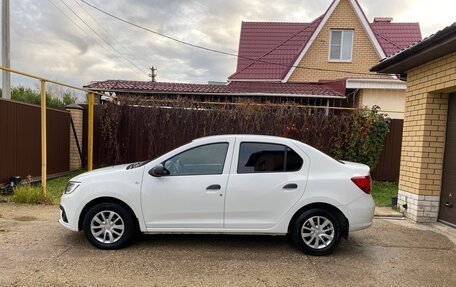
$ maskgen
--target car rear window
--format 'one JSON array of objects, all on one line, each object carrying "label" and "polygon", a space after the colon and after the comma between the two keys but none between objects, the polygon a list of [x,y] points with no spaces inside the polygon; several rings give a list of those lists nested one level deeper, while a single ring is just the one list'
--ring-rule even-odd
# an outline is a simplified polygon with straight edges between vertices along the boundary
[{"label": "car rear window", "polygon": [[267,143],[243,142],[240,146],[238,165],[237,173],[253,173],[276,172],[291,172],[300,170],[303,162],[302,158],[292,149],[284,145]]}]

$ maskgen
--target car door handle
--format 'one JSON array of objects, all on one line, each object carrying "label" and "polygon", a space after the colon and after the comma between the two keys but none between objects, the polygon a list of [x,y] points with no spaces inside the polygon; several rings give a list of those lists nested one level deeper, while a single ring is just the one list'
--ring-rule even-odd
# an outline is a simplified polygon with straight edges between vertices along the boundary
[{"label": "car door handle", "polygon": [[284,187],[283,185],[283,189],[296,189],[298,187],[297,184],[292,183],[290,184],[286,184]]},{"label": "car door handle", "polygon": [[221,185],[217,184],[214,184],[209,186],[205,189],[208,190],[219,190],[221,189]]}]

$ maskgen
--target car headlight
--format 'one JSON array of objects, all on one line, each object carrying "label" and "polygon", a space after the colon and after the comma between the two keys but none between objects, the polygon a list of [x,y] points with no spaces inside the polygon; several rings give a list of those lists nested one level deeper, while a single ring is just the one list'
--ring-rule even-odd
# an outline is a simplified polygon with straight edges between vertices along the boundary
[{"label": "car headlight", "polygon": [[69,181],[66,188],[64,192],[64,194],[69,194],[73,192],[73,191],[77,189],[77,188],[80,184],[80,182],[75,182]]}]

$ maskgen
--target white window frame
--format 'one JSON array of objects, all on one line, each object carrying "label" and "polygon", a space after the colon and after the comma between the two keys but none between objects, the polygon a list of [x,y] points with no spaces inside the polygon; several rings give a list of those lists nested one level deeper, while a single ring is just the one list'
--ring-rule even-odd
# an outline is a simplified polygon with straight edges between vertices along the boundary
[{"label": "white window frame", "polygon": [[[353,49],[354,37],[355,37],[353,29],[330,29],[330,37],[328,55],[328,61],[331,62],[352,62],[353,56]],[[331,53],[332,39],[333,33],[331,32],[341,32],[341,38],[340,53],[340,58],[339,57],[339,59],[331,59]],[[352,32],[352,38],[350,55],[350,59],[345,60],[341,59],[342,55],[343,44],[344,40],[344,33],[342,32],[346,32],[348,31]]]}]

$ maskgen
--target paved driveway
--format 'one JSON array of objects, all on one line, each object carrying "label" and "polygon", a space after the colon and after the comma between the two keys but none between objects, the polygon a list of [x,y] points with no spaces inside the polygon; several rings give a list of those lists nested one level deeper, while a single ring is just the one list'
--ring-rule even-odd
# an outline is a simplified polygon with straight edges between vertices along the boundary
[{"label": "paved driveway", "polygon": [[249,236],[160,235],[141,236],[130,248],[117,251],[104,251],[95,249],[85,241],[83,234],[70,232],[59,226],[57,220],[59,212],[57,206],[37,206],[0,203],[0,286],[16,285],[21,286],[229,286],[438,286],[456,286],[456,253],[455,244],[445,236],[430,230],[420,229],[404,221],[377,219],[369,230],[352,233],[348,241],[343,240],[334,254],[326,257],[309,257],[296,250],[285,237]]}]

